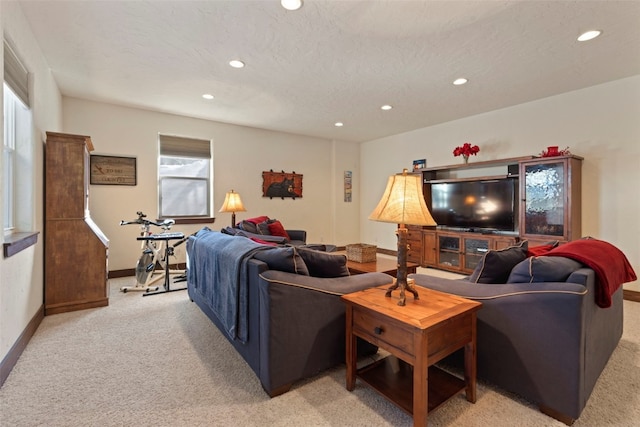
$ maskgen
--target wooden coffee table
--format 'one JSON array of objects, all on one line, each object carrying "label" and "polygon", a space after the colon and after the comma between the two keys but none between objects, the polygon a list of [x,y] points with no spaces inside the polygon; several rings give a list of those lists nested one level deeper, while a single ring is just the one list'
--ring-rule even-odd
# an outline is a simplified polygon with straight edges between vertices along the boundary
[{"label": "wooden coffee table", "polygon": [[[388,284],[341,296],[346,305],[346,389],[354,390],[357,377],[413,416],[415,426],[427,426],[427,413],[464,390],[467,401],[476,402],[476,313],[481,307],[481,303],[421,287],[417,287],[420,299],[416,300],[408,298],[406,306],[397,306],[397,294],[390,297],[385,296]],[[389,352],[390,356],[357,369],[357,336]],[[460,348],[464,348],[464,378],[460,378],[439,369],[434,364]]]},{"label": "wooden coffee table", "polygon": [[[378,254],[374,262],[363,263],[347,260],[347,267],[351,274],[361,274],[371,272],[382,272],[390,275],[396,278],[397,272],[397,259],[384,257]],[[419,264],[411,262],[407,262],[407,274],[415,274]],[[343,251],[338,252],[339,253],[347,253]]]}]

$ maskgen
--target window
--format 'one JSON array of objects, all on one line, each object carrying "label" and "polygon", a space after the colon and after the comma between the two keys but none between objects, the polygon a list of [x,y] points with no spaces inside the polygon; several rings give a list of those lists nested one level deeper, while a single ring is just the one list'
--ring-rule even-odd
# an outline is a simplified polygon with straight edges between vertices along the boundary
[{"label": "window", "polygon": [[14,110],[15,96],[6,84],[4,84],[4,135],[3,158],[3,197],[4,203],[3,208],[3,227],[6,233],[13,229],[14,224],[15,190],[14,192],[15,178],[14,174],[15,168],[15,112]]},{"label": "window", "polygon": [[3,227],[5,234],[20,230],[30,230],[34,224],[33,211],[34,196],[33,175],[34,158],[33,151],[33,137],[31,113],[29,108],[28,73],[13,51],[5,41],[4,46],[4,75],[3,92],[4,114],[4,137],[2,165],[3,216]]},{"label": "window", "polygon": [[159,218],[175,218],[211,217],[212,189],[212,170],[211,141],[164,135],[159,135]]}]

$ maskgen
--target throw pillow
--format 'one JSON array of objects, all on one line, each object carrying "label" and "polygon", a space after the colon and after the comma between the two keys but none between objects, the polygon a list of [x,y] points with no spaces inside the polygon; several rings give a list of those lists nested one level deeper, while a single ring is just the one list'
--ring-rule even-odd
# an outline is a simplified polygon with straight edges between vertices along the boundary
[{"label": "throw pillow", "polygon": [[309,271],[309,275],[315,277],[328,278],[348,276],[350,275],[347,265],[347,257],[343,254],[334,254],[310,249],[298,248],[298,252],[304,261]]},{"label": "throw pillow", "polygon": [[555,240],[557,241],[553,241],[545,243],[541,245],[529,248],[528,248],[527,252],[527,256],[541,256],[545,254],[551,250],[559,245],[559,241]]},{"label": "throw pillow", "polygon": [[228,226],[226,227],[225,227],[220,230],[221,232],[222,233],[230,235],[236,235],[239,230],[239,229]]},{"label": "throw pillow", "polygon": [[513,267],[522,261],[526,258],[527,245],[527,241],[523,241],[518,245],[499,250],[489,250],[482,258],[469,278],[470,282],[474,283],[495,284],[506,284]]},{"label": "throw pillow", "polygon": [[268,225],[268,221],[264,221],[256,225],[257,227],[257,231],[259,234],[266,235],[271,235]]},{"label": "throw pillow", "polygon": [[507,283],[523,283],[546,282],[563,282],[576,270],[583,266],[580,262],[564,257],[533,256],[526,259],[515,266],[512,270],[508,278]]},{"label": "throw pillow", "polygon": [[288,240],[290,240],[290,237],[284,228],[281,222],[277,220],[272,220],[267,222],[268,229],[271,235],[280,236],[284,237]]},{"label": "throw pillow", "polygon": [[256,234],[260,234],[259,232],[256,224],[252,222],[247,220],[243,220],[236,226],[239,228],[244,231],[245,231]]},{"label": "throw pillow", "polygon": [[275,247],[264,250],[257,251],[253,257],[266,263],[270,269],[293,273],[309,276],[310,275],[309,271],[303,259],[297,252],[294,247]]},{"label": "throw pillow", "polygon": [[260,217],[251,218],[244,220],[246,221],[254,224],[258,224],[262,222],[270,220],[268,216],[258,216]]}]

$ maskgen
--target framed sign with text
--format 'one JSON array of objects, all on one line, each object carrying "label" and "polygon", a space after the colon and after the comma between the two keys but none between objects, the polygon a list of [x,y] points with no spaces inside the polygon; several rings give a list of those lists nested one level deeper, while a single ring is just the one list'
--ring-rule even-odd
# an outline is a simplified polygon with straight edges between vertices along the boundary
[{"label": "framed sign with text", "polygon": [[90,184],[95,185],[122,185],[133,186],[137,185],[136,162],[136,157],[111,156],[99,155],[90,155]]}]

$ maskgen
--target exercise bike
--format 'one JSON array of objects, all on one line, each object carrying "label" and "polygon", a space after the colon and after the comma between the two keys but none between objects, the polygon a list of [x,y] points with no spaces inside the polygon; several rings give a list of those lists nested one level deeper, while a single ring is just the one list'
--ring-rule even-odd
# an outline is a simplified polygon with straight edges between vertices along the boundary
[{"label": "exercise bike", "polygon": [[[166,219],[159,223],[146,219],[146,214],[137,211],[138,219],[131,221],[120,220],[120,226],[135,224],[140,225],[141,232],[137,240],[141,241],[141,255],[137,262],[135,270],[136,286],[124,286],[119,289],[124,293],[131,291],[139,291],[144,292],[143,296],[186,289],[184,288],[170,289],[170,275],[179,275],[175,281],[184,281],[185,270],[171,269],[169,259],[174,253],[174,248],[188,240],[182,232],[170,232],[171,227],[176,223],[174,219]],[[151,232],[151,225],[159,227],[164,231],[157,234]],[[164,290],[160,290],[160,286],[154,284],[164,278]],[[169,240],[178,240],[174,245],[169,245]]]}]

